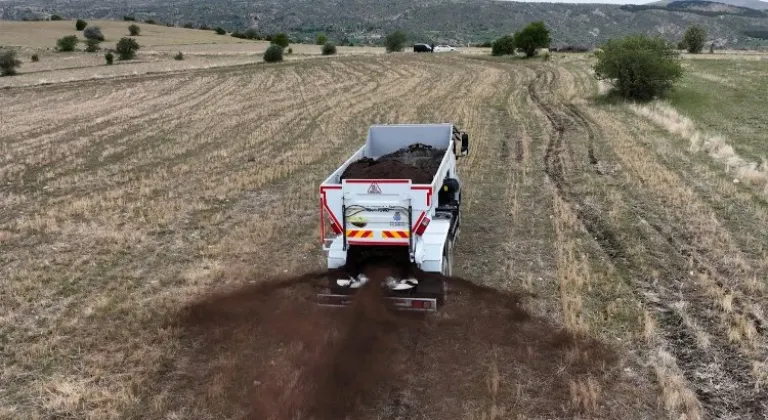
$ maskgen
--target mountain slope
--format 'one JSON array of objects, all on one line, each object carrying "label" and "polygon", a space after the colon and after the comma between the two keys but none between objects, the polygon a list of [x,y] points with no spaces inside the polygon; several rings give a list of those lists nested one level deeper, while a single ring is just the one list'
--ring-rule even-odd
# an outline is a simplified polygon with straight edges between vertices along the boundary
[{"label": "mountain slope", "polygon": [[250,26],[265,34],[285,30],[295,39],[313,39],[316,33],[324,32],[337,41],[370,44],[380,43],[383,36],[396,29],[406,30],[414,41],[462,44],[486,41],[516,30],[531,21],[542,20],[552,28],[553,45],[576,44],[595,45],[610,38],[633,33],[660,34],[673,41],[679,40],[688,25],[697,24],[707,27],[711,40],[728,47],[753,46],[759,42],[744,35],[745,30],[768,30],[768,18],[744,16],[726,12],[716,13],[655,8],[638,10],[626,10],[619,5],[534,3],[480,0],[332,0],[325,1],[314,0],[144,0],[140,1],[108,0],[95,4],[89,0],[11,0],[1,3],[0,19],[20,19],[34,14],[57,13],[67,18],[120,18],[125,15],[132,15],[141,20],[150,18],[179,25],[189,22],[224,27],[230,30],[241,30]]},{"label": "mountain slope", "polygon": [[[718,3],[721,3],[733,6],[749,8],[757,10],[768,10],[768,2],[757,0],[718,0]],[[649,3],[646,5],[653,5],[664,6],[668,4],[674,0],[661,0],[653,3]],[[700,1],[698,0],[691,0],[694,1]]]}]

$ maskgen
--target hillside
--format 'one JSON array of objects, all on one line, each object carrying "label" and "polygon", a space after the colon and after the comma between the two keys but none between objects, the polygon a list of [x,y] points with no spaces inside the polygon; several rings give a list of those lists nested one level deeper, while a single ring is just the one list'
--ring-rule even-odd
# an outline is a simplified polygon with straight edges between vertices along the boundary
[{"label": "hillside", "polygon": [[[718,3],[739,7],[749,8],[757,10],[768,10],[768,2],[757,0],[719,0]],[[651,5],[664,6],[670,3],[670,0],[661,0],[661,1],[650,3],[646,5]],[[692,0],[698,2],[702,0]]]},{"label": "hillside", "polygon": [[728,12],[704,12],[700,10],[630,9],[615,5],[532,3],[480,0],[392,0],[385,2],[370,0],[337,0],[330,2],[295,0],[260,0],[253,2],[238,0],[185,0],[180,3],[167,0],[125,1],[109,0],[97,4],[83,0],[10,0],[2,3],[0,18],[15,20],[43,17],[56,13],[68,18],[121,18],[125,15],[135,16],[139,20],[151,19],[180,26],[188,22],[197,25],[222,26],[230,30],[244,29],[251,26],[265,33],[287,31],[296,39],[312,39],[317,32],[325,32],[338,41],[344,43],[380,44],[383,35],[396,29],[407,30],[414,41],[463,43],[487,41],[515,30],[532,20],[544,20],[553,30],[554,45],[573,44],[597,44],[610,38],[631,33],[661,34],[671,40],[678,40],[688,25],[697,24],[704,26],[719,45],[732,47],[755,46],[759,41],[744,36],[744,30],[768,30],[768,18]]}]

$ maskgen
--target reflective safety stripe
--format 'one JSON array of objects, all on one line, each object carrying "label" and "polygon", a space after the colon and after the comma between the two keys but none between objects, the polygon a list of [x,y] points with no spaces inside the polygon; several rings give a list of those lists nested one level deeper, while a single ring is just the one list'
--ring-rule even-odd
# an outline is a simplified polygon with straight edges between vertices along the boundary
[{"label": "reflective safety stripe", "polygon": [[346,232],[346,236],[352,238],[372,238],[373,236],[373,231],[371,230],[347,230]]},{"label": "reflective safety stripe", "polygon": [[409,235],[408,231],[398,230],[383,230],[382,233],[382,237],[386,239],[406,239],[410,236]]}]

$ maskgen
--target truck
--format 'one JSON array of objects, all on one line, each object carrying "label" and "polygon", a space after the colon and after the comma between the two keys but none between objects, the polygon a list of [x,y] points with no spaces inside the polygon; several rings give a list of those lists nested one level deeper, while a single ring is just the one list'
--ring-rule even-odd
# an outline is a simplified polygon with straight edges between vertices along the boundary
[{"label": "truck", "polygon": [[460,233],[461,219],[461,181],[456,161],[469,153],[469,136],[451,123],[428,124],[377,124],[369,127],[366,142],[320,184],[320,233],[329,271],[344,274],[330,278],[324,291],[316,295],[319,306],[346,306],[351,302],[356,291],[369,281],[363,270],[369,265],[384,262],[395,268],[381,285],[386,297],[396,309],[435,313],[444,303],[446,290],[444,278],[451,276],[454,244]]}]

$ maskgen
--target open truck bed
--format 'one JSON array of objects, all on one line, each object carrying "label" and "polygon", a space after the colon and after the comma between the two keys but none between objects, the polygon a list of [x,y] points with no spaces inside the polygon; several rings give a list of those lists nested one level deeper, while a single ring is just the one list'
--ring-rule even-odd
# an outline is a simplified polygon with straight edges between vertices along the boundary
[{"label": "open truck bed", "polygon": [[402,309],[434,310],[442,300],[444,285],[416,278],[411,274],[420,271],[451,275],[451,253],[460,225],[460,183],[456,168],[456,142],[460,143],[462,155],[468,152],[468,136],[449,124],[403,124],[399,125],[375,125],[370,127],[366,143],[329,176],[320,186],[321,216],[321,235],[328,258],[328,269],[342,269],[349,278],[332,279],[329,294],[320,294],[321,303],[329,306],[341,305],[358,288],[367,282],[363,269],[372,264],[386,264],[395,270],[386,283],[392,298],[400,299]]}]

